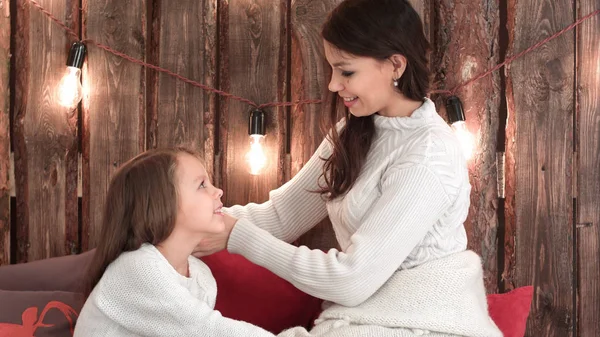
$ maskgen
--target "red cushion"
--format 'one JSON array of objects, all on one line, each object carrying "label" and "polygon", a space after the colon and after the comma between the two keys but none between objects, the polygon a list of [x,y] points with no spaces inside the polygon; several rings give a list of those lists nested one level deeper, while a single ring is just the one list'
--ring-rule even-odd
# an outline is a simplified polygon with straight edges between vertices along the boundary
[{"label": "red cushion", "polygon": [[526,287],[517,288],[507,293],[501,294],[491,294],[487,296],[489,314],[499,328],[503,333],[505,337],[523,337],[525,333],[527,318],[530,311],[530,307],[533,295],[533,286],[524,286]]},{"label": "red cushion", "polygon": [[210,268],[216,280],[217,286],[217,296],[215,309],[221,312],[223,316],[252,323],[276,334],[288,328],[299,326],[309,327],[320,312],[321,300],[304,293],[285,280],[279,277],[268,270],[251,262],[240,255],[231,254],[225,250],[202,259]]}]

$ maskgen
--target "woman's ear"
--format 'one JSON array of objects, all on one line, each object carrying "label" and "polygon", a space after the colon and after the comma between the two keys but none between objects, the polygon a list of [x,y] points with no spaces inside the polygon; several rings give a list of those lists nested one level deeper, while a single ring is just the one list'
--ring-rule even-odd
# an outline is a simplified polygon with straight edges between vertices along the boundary
[{"label": "woman's ear", "polygon": [[407,61],[406,57],[400,54],[393,54],[389,59],[394,67],[393,74],[393,79],[396,80],[400,78],[403,74],[406,69]]}]

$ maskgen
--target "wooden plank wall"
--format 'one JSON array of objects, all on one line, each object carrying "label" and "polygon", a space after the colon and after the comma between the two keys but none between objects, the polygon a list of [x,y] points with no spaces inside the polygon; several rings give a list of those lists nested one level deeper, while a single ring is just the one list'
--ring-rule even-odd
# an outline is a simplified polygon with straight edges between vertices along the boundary
[{"label": "wooden plank wall", "polygon": [[[60,27],[49,23],[41,13],[24,2],[17,2],[15,36],[15,93],[13,133],[14,158],[17,202],[15,227],[17,243],[15,261],[20,262],[35,260],[50,256],[58,256],[78,252],[78,240],[77,169],[78,146],[77,135],[77,114],[58,105],[55,89],[66,69],[65,65],[71,41]],[[59,0],[40,2],[73,30],[79,27],[78,5],[75,1]]]},{"label": "wooden plank wall", "polygon": [[[505,236],[515,238],[513,255],[506,258],[510,262],[506,275],[507,288],[533,284],[536,290],[527,329],[527,336],[573,336],[575,321],[574,298],[574,270],[573,195],[572,191],[574,155],[573,149],[574,77],[574,33],[570,32],[548,43],[535,52],[512,63],[507,71],[508,133],[507,153],[511,156],[507,169],[507,186],[506,219],[512,221]],[[574,17],[572,0],[536,0],[526,1],[516,0],[509,2],[508,13],[509,55],[516,54],[573,22]]]},{"label": "wooden plank wall", "polygon": [[[82,224],[82,249],[86,250],[96,246],[101,220],[103,200],[107,190],[111,174],[123,163],[145,149],[146,100],[145,96],[146,74],[142,66],[124,60],[90,45],[84,75],[84,86],[86,93],[83,99],[82,148],[83,181]],[[144,60],[148,35],[146,23],[148,19],[146,1],[125,2],[120,0],[83,0],[83,38],[91,39],[139,59]]]},{"label": "wooden plank wall", "polygon": [[[152,41],[148,47],[149,62],[171,70],[186,77],[198,80],[211,87],[216,86],[216,23],[216,0],[199,1],[195,0],[169,1],[154,1],[152,13]],[[199,151],[208,163],[214,163],[214,148],[216,112],[216,97],[205,92],[201,89],[185,83],[170,76],[149,70],[149,75],[147,83],[148,99],[147,148],[166,147],[180,145],[186,145]],[[209,175],[213,175],[213,165],[206,165]]]},{"label": "wooden plank wall", "polygon": [[[475,137],[475,149],[472,157],[469,161],[470,182],[472,186],[470,211],[465,226],[468,236],[469,247],[482,256],[486,289],[492,294],[498,291],[497,233],[499,224],[498,213],[496,152],[497,148],[497,130],[499,126],[500,83],[498,74],[496,73],[456,92],[463,104],[468,129]],[[434,71],[434,87],[438,89],[450,89],[497,65],[499,58],[498,35],[499,25],[499,8],[496,0],[478,1],[475,7],[472,2],[456,1],[444,1],[436,5],[434,15],[438,26],[435,30],[432,64]],[[437,106],[441,108],[441,114],[445,115],[444,96],[435,95]]]},{"label": "wooden plank wall", "polygon": [[[600,35],[600,17],[596,16],[582,25],[578,31],[577,42],[577,80],[576,93],[577,131],[576,135],[577,185],[577,205],[575,233],[576,237],[577,273],[577,318],[576,327],[578,336],[600,336],[600,191],[600,46],[598,42]],[[600,8],[600,0],[579,0],[577,17],[579,17]]]},{"label": "wooden plank wall", "polygon": [[[325,136],[321,129],[321,122],[324,114],[328,114],[337,109],[342,116],[345,108],[336,95],[331,92],[327,88],[331,74],[331,68],[324,57],[323,43],[320,33],[328,12],[332,10],[341,0],[316,1],[304,0],[294,0],[292,4],[291,25],[292,29],[291,84],[292,100],[296,101],[301,99],[314,98],[322,98],[322,104],[310,104],[294,106],[290,116],[291,122],[291,131],[289,157],[290,172],[288,180],[296,174],[311,157]],[[326,219],[304,235],[298,240],[297,244],[310,246],[310,248],[327,250],[338,246],[330,221]]]},{"label": "wooden plank wall", "polygon": [[[252,1],[235,0],[220,3],[220,53],[219,58],[222,62],[220,68],[220,88],[259,103],[288,100],[288,40],[287,36],[289,2],[284,0],[276,1]],[[245,156],[249,148],[248,120],[251,109],[248,104],[230,100],[221,100],[219,127],[219,183],[224,191],[223,204],[241,204],[249,202],[263,202],[268,200],[268,192],[283,184],[287,127],[285,108],[266,108],[266,137],[264,150],[267,156],[268,162],[261,175],[249,176]]]},{"label": "wooden plank wall", "polygon": [[[327,88],[331,69],[324,58],[320,30],[328,12],[343,0],[211,0],[81,1],[63,0],[39,0],[40,4],[86,39],[92,39],[144,61],[157,64],[189,78],[260,103],[319,98],[324,102],[283,108],[267,108],[267,154],[270,162],[261,177],[249,176],[244,156],[248,149],[248,104],[221,97],[122,59],[88,43],[88,54],[83,71],[84,98],[79,109],[70,112],[58,107],[53,90],[61,76],[72,39],[25,0],[0,0],[0,265],[74,253],[96,246],[103,200],[111,175],[119,165],[145,149],[182,144],[193,146],[205,155],[208,171],[225,193],[224,204],[266,201],[269,191],[290,179],[301,169],[323,138],[319,123],[323,114],[336,110],[341,116],[346,109]],[[470,248],[482,255],[488,293],[533,284],[536,290],[526,336],[594,336],[600,333],[600,270],[597,263],[600,259],[600,105],[598,91],[600,79],[600,51],[597,46],[600,18],[595,18],[505,68],[457,92],[464,104],[468,127],[476,139],[476,150],[469,164],[472,185],[471,208],[466,224]],[[432,42],[431,67],[434,77],[433,89],[450,89],[570,24],[575,18],[600,8],[600,0],[484,0],[473,3],[462,1],[410,0],[424,20],[425,32]],[[327,249],[338,245],[327,219],[297,241],[313,248]],[[495,157],[505,150],[506,199],[498,198],[497,181],[501,176]],[[10,150],[14,157],[14,196],[10,199]],[[432,96],[445,117],[443,95]],[[80,153],[82,175],[78,181],[78,157]]]},{"label": "wooden plank wall", "polygon": [[10,251],[11,238],[10,201],[11,188],[9,179],[10,171],[10,63],[11,17],[11,7],[9,2],[4,0],[0,0],[0,42],[0,265],[9,264],[11,260]]}]

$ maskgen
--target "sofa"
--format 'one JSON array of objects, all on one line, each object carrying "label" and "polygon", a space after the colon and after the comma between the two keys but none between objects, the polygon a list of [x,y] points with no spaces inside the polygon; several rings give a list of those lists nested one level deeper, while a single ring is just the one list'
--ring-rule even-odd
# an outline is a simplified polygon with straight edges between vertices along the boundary
[{"label": "sofa", "polygon": [[[23,264],[0,266],[0,337],[56,337],[71,336],[79,313],[85,300],[82,294],[82,283],[87,266],[93,255],[93,250],[81,254],[47,259]],[[322,301],[302,292],[289,283],[263,268],[252,263],[241,256],[223,251],[202,259],[210,267],[217,282],[218,292],[215,309],[220,311],[224,316],[249,322],[276,333],[293,326],[304,326],[309,328],[320,313]],[[524,337],[525,326],[530,307],[533,287],[521,287],[504,294],[488,294],[488,302],[490,315],[506,337]]]}]

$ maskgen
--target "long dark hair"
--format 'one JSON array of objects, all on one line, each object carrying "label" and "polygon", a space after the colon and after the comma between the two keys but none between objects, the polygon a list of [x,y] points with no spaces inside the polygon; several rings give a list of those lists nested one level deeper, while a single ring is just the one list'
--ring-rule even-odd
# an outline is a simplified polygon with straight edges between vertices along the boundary
[{"label": "long dark hair", "polygon": [[138,249],[144,243],[158,244],[168,238],[174,228],[178,207],[178,194],[176,184],[176,171],[179,154],[189,154],[201,158],[197,153],[187,148],[179,147],[172,149],[155,149],[147,151],[135,157],[122,165],[112,177],[105,200],[100,237],[97,248],[88,270],[88,275],[84,289],[87,297],[99,281],[109,264],[113,262],[121,253]]},{"label": "long dark hair", "polygon": [[[397,90],[407,98],[417,101],[422,101],[429,91],[430,75],[428,64],[428,53],[431,47],[424,34],[421,20],[418,14],[406,0],[345,0],[331,12],[322,29],[322,38],[340,50],[355,56],[369,57],[383,61],[395,54],[402,54],[407,60],[406,68],[398,83]],[[354,184],[359,175],[370,148],[375,132],[373,116],[359,117],[347,115],[345,126],[338,132],[334,126],[338,118],[337,111],[333,110],[326,122],[327,129],[331,129],[328,137],[333,147],[333,154],[324,161],[323,176],[325,184],[319,192],[330,200],[346,193]]]}]

